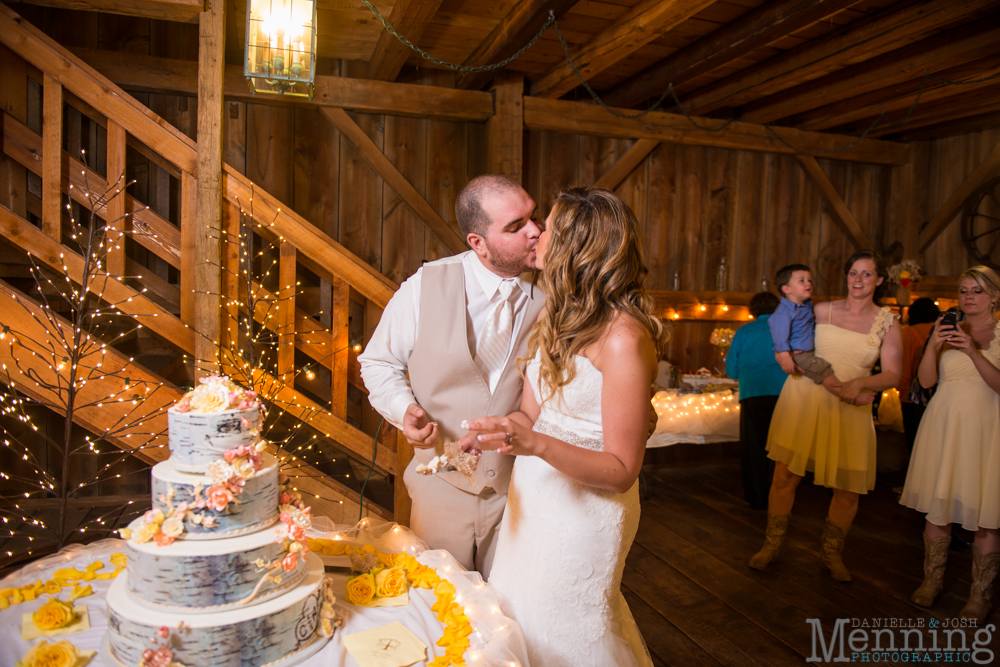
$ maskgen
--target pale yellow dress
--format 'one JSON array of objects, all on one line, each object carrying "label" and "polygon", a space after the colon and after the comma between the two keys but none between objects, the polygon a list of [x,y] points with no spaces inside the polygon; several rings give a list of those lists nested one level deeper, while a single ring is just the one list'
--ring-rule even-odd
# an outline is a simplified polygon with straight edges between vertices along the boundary
[{"label": "pale yellow dress", "polygon": [[[802,376],[790,376],[784,385],[773,415],[767,445],[768,457],[786,464],[792,473],[803,477],[807,471],[813,472],[816,484],[863,494],[875,487],[876,440],[871,407],[845,404],[823,387]],[[876,316],[870,331],[866,335],[826,323],[817,324],[815,331],[815,353],[830,363],[837,378],[845,381],[869,375],[880,354],[882,339],[892,324],[893,316],[889,308],[882,307]]]},{"label": "pale yellow dress", "polygon": [[[958,350],[946,350],[939,359],[939,381],[936,393],[929,403],[918,431],[902,496],[899,502],[926,514],[930,522],[937,525],[958,523],[972,532],[980,528],[1000,529],[1000,395],[987,385],[967,354]],[[995,366],[1000,367],[1000,324],[999,322],[989,349],[979,351]]]}]

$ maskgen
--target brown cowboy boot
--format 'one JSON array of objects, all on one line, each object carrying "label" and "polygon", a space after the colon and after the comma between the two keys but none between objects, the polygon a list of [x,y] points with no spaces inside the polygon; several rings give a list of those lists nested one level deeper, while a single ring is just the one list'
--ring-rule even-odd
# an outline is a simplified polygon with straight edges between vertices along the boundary
[{"label": "brown cowboy boot", "polygon": [[977,619],[980,626],[992,610],[992,593],[994,580],[1000,567],[1000,552],[995,552],[984,555],[974,543],[972,549],[973,560],[970,596],[966,604],[960,612],[960,617],[964,619]]},{"label": "brown cowboy boot", "polygon": [[852,582],[852,576],[843,563],[841,555],[843,549],[847,531],[840,528],[830,522],[827,517],[821,541],[821,559],[823,568],[828,570],[834,580],[844,582]]},{"label": "brown cowboy boot", "polygon": [[769,514],[764,544],[761,550],[750,559],[749,566],[754,569],[763,570],[767,568],[769,564],[775,560],[779,554],[786,534],[790,518],[790,514],[773,516]]},{"label": "brown cowboy boot", "polygon": [[920,586],[911,596],[912,601],[921,606],[930,607],[943,588],[943,579],[951,537],[947,536],[932,539],[924,532],[923,537],[925,553],[923,569],[924,573],[924,579]]}]

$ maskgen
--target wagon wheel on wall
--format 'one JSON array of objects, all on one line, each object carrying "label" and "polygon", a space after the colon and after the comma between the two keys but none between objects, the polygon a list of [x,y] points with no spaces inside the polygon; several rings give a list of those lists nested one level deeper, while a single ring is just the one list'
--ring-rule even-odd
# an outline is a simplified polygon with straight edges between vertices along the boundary
[{"label": "wagon wheel on wall", "polygon": [[1000,177],[989,182],[973,194],[966,200],[962,220],[962,233],[963,241],[970,255],[976,261],[1000,271]]}]

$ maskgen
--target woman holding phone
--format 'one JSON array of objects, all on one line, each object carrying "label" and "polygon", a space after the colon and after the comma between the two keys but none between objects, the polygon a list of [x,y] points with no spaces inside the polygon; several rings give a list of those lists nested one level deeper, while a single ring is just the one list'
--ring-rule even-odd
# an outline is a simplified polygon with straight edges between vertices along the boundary
[{"label": "woman holding phone", "polygon": [[910,598],[919,605],[930,606],[941,591],[953,522],[975,532],[971,592],[960,617],[984,621],[991,609],[993,581],[1000,566],[1000,446],[1000,324],[996,320],[1000,298],[1000,276],[986,266],[974,266],[959,276],[959,307],[966,317],[961,323],[954,313],[944,313],[931,332],[916,378],[925,389],[938,385],[917,433],[901,503],[926,514],[924,535],[924,581]]}]

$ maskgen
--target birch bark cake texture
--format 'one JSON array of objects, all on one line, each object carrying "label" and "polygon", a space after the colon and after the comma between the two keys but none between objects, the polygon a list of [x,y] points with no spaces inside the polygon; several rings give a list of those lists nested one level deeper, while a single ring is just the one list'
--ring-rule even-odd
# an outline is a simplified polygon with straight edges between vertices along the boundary
[{"label": "birch bark cake texture", "polygon": [[259,433],[261,405],[256,394],[219,375],[205,379],[170,409],[170,458],[152,470],[153,508],[121,532],[127,542],[128,572],[117,579],[108,594],[109,628],[106,650],[109,663],[137,667],[151,661],[150,637],[168,637],[166,646],[175,664],[229,667],[262,667],[293,664],[318,649],[333,632],[333,597],[319,557],[309,553],[306,531],[311,523],[310,509],[279,471],[277,459],[264,452],[265,444]]}]

